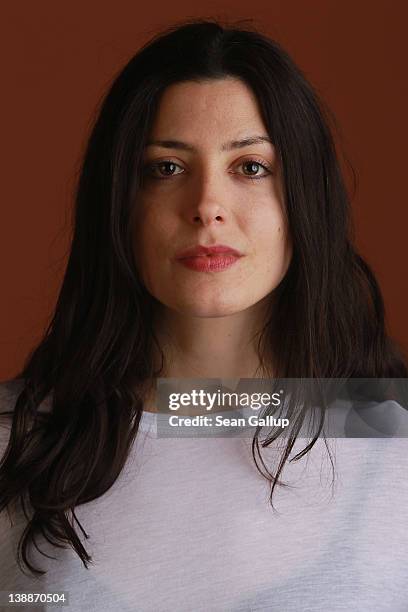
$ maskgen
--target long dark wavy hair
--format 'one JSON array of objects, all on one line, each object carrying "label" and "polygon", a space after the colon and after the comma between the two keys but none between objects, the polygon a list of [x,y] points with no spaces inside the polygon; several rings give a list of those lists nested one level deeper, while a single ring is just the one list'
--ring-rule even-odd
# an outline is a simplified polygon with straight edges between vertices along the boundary
[{"label": "long dark wavy hair", "polygon": [[[0,512],[19,500],[28,522],[18,546],[18,562],[23,572],[26,566],[35,576],[46,573],[30,564],[28,550],[39,533],[55,546],[72,546],[87,569],[92,560],[78,537],[75,525],[88,537],[75,514],[75,507],[95,499],[110,489],[123,469],[139,427],[146,387],[163,371],[154,367],[155,338],[152,317],[154,300],[141,283],[135,268],[131,215],[143,177],[143,152],[162,93],[171,83],[237,77],[247,84],[257,97],[265,126],[281,161],[285,211],[293,244],[293,257],[286,275],[274,293],[273,311],[263,327],[258,346],[261,364],[273,354],[276,377],[314,378],[407,377],[407,366],[401,350],[386,332],[383,299],[372,271],[353,246],[350,200],[340,168],[330,124],[331,115],[301,71],[278,44],[249,25],[225,25],[214,19],[182,21],[157,35],[136,53],[114,80],[102,102],[87,143],[77,187],[71,250],[55,311],[41,341],[29,355],[21,372],[14,378],[24,382],[13,409],[4,413],[12,422],[8,445],[0,466]],[[259,467],[256,453],[260,451],[257,431],[252,445],[256,467],[272,482],[270,499],[300,428],[295,427],[288,439],[275,474]],[[49,397],[51,402],[47,414],[38,408]],[[309,444],[295,459],[311,449],[318,435]]]}]

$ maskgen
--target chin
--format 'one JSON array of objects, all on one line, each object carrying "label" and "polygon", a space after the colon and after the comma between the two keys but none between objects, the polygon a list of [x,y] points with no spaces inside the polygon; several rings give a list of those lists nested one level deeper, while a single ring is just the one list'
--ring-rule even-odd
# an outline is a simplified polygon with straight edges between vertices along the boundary
[{"label": "chin", "polygon": [[208,303],[201,301],[196,300],[192,301],[187,301],[173,306],[173,308],[181,314],[188,316],[204,318],[213,318],[230,316],[246,310],[251,304],[245,304],[235,301],[236,302]]}]

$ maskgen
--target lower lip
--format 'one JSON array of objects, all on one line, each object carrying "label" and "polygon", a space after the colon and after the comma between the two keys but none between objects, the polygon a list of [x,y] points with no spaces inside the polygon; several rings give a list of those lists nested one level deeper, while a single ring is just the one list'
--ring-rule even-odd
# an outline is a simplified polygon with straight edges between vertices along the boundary
[{"label": "lower lip", "polygon": [[201,272],[215,272],[224,270],[230,267],[240,258],[232,254],[215,254],[213,255],[197,256],[180,259],[179,262],[190,269]]}]

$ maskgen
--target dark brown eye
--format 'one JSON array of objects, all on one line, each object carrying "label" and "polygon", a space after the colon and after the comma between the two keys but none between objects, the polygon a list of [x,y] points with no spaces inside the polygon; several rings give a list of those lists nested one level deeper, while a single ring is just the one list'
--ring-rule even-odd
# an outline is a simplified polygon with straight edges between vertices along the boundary
[{"label": "dark brown eye", "polygon": [[163,169],[163,174],[168,175],[173,175],[177,166],[178,165],[172,162],[161,162],[156,166],[162,171]]},{"label": "dark brown eye", "polygon": [[244,162],[243,166],[250,170],[249,171],[251,174],[252,172],[256,174],[258,170],[261,166],[262,165],[257,162],[253,161],[248,161],[250,162]]},{"label": "dark brown eye", "polygon": [[[243,173],[247,178],[252,179],[259,179],[264,178],[271,174],[271,170],[269,168],[266,163],[262,163],[254,159],[252,160],[248,160],[241,162],[240,166],[244,168],[244,172]],[[264,169],[264,173],[258,174],[259,169]]]},{"label": "dark brown eye", "polygon": [[181,166],[169,160],[162,161],[147,165],[145,169],[145,175],[157,179],[165,179],[180,174],[180,172],[175,172],[176,168]]}]

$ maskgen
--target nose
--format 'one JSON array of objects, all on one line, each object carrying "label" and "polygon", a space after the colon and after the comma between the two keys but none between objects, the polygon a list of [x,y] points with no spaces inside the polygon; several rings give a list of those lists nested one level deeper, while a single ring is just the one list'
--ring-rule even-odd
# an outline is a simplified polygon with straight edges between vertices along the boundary
[{"label": "nose", "polygon": [[197,180],[197,182],[191,194],[190,204],[185,213],[188,222],[193,225],[205,227],[213,225],[220,225],[226,222],[227,216],[227,211],[223,203],[226,196],[226,187],[221,178],[213,177],[211,178],[207,176]]},{"label": "nose", "polygon": [[218,214],[217,207],[214,207],[214,210],[210,210],[206,206],[204,211],[202,206],[200,210],[193,216],[192,221],[195,225],[201,225],[205,227],[215,224],[220,224],[224,222],[224,218],[222,214]]}]

